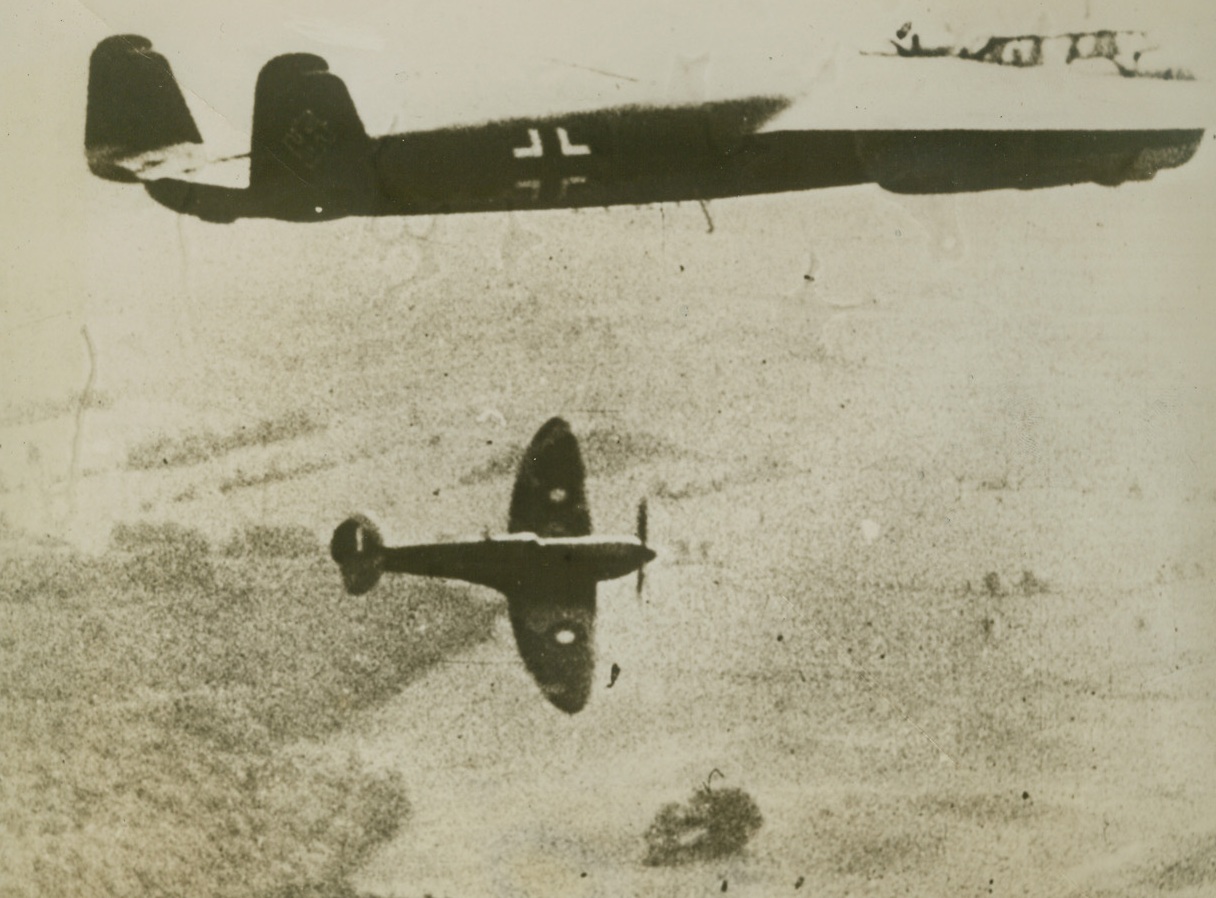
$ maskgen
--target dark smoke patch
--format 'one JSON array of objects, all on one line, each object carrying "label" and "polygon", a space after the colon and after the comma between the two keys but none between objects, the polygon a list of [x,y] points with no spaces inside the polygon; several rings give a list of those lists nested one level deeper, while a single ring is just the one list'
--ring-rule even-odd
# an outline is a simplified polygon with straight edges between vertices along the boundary
[{"label": "dark smoke patch", "polygon": [[743,790],[735,788],[712,790],[705,786],[696,792],[687,803],[669,803],[662,807],[644,836],[648,848],[643,862],[649,866],[671,866],[717,859],[739,853],[762,826],[763,818],[755,801]]}]

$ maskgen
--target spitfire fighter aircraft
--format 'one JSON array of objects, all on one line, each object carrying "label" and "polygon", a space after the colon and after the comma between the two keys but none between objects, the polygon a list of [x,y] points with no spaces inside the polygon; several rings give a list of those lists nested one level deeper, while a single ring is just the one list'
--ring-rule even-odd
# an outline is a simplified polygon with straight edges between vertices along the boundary
[{"label": "spitfire fighter aircraft", "polygon": [[584,469],[577,440],[565,421],[555,417],[542,426],[526,450],[520,464],[511,499],[507,534],[470,541],[386,548],[376,527],[364,517],[350,517],[334,530],[330,552],[340,568],[346,592],[357,596],[372,590],[384,572],[462,580],[494,589],[506,595],[510,620],[521,657],[549,702],[570,715],[582,710],[589,698],[594,668],[594,635],[597,583],[637,572],[640,592],[644,565],[656,556],[646,544],[646,505],[639,505],[637,536],[593,536],[584,485]]},{"label": "spitfire fighter aircraft", "polygon": [[[871,183],[902,193],[939,193],[1142,180],[1188,161],[1202,141],[1203,130],[1176,123],[1143,125],[1143,111],[1161,104],[1127,101],[1125,95],[1074,104],[1082,111],[1050,126],[1011,127],[1012,111],[1060,108],[1060,95],[1049,103],[980,99],[979,122],[1002,121],[1001,128],[924,124],[952,103],[942,98],[958,74],[946,71],[935,88],[904,69],[871,80],[873,102],[891,104],[890,97],[908,84],[922,111],[895,114],[913,127],[834,126],[821,105],[848,111],[868,105],[840,102],[835,89],[819,92],[820,107],[794,95],[762,95],[685,105],[636,105],[376,137],[368,136],[343,81],[316,55],[299,53],[276,57],[264,66],[256,82],[250,153],[215,161],[204,156],[201,136],[168,64],[145,37],[126,35],[103,39],[91,56],[85,144],[89,167],[99,178],[142,183],[153,200],[173,210],[218,223],[255,216],[305,222],[352,216],[419,215],[693,201]],[[1110,108],[1132,109],[1132,127],[1111,120]],[[235,163],[243,169],[236,179],[219,176]]]}]

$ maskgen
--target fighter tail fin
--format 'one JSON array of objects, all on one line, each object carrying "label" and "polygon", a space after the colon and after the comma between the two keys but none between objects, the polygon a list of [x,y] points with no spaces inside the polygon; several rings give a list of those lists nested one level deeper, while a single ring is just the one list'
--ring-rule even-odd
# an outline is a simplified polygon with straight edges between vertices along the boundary
[{"label": "fighter tail fin", "polygon": [[112,180],[133,181],[137,178],[130,167],[120,164],[125,160],[178,144],[203,142],[167,61],[153,50],[149,39],[135,35],[119,35],[102,40],[93,51],[90,62],[85,137],[85,149],[90,169],[98,176]]},{"label": "fighter tail fin", "polygon": [[250,189],[268,195],[290,196],[322,206],[356,207],[366,202],[373,182],[370,170],[370,141],[343,81],[329,71],[324,58],[310,54],[298,53],[276,57],[266,64],[259,75],[255,93],[251,148]]},{"label": "fighter tail fin", "polygon": [[384,560],[384,547],[380,533],[371,521],[361,516],[354,516],[346,520],[335,529],[331,542],[331,555],[340,568],[346,591],[352,595],[361,595],[371,590],[378,582],[383,572]]}]

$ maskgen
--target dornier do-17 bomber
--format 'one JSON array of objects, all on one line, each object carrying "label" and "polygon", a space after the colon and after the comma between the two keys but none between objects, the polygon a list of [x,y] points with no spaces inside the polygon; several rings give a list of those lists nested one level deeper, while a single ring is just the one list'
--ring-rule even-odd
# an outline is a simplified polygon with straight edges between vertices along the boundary
[{"label": "dornier do-17 bomber", "polygon": [[465,541],[386,547],[375,524],[361,515],[348,518],[333,531],[330,553],[340,568],[346,592],[356,596],[372,590],[385,572],[461,580],[500,591],[507,599],[508,614],[522,660],[551,704],[571,715],[582,710],[589,698],[594,670],[594,639],[598,583],[638,572],[637,587],[641,592],[644,565],[656,556],[646,544],[647,518],[645,502],[638,506],[637,537],[593,535],[585,487],[585,472],[578,443],[567,422],[553,417],[538,430],[520,462],[509,507],[508,534]]},{"label": "dornier do-17 bomber", "polygon": [[[693,201],[871,183],[902,193],[945,193],[1009,188],[1030,189],[1088,182],[1110,185],[1151,178],[1158,170],[1185,164],[1201,143],[1204,131],[1188,121],[1109,120],[1110,99],[1083,107],[1100,117],[1073,116],[1047,126],[1011,124],[1009,116],[988,114],[985,125],[930,122],[931,115],[913,114],[897,128],[834,119],[823,107],[843,108],[832,89],[813,97],[772,93],[682,105],[633,105],[369,137],[345,85],[321,57],[300,52],[270,59],[257,78],[247,169],[237,186],[216,182],[216,163],[244,163],[245,157],[207,158],[202,137],[167,62],[144,37],[128,35],[103,39],[91,57],[85,144],[90,169],[103,179],[142,183],[152,199],[173,210],[218,223],[252,216],[305,222],[352,216],[419,215]],[[881,93],[910,80],[906,68],[885,73]],[[914,83],[929,112],[951,104]]]}]

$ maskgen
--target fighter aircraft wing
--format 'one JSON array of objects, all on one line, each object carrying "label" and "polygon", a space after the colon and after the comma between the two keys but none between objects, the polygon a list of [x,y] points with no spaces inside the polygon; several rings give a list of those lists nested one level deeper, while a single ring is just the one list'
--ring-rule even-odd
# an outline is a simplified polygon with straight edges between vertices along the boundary
[{"label": "fighter aircraft wing", "polygon": [[594,635],[596,615],[596,585],[593,579],[572,580],[566,577],[560,584],[539,581],[507,592],[509,616],[521,659],[548,700],[562,711],[572,715],[581,710],[589,699],[594,671]]},{"label": "fighter aircraft wing", "polygon": [[[592,577],[558,569],[547,572],[536,571],[533,579],[506,591],[509,615],[521,659],[548,700],[569,715],[581,711],[589,698],[594,668],[594,632],[596,613],[596,581]],[[508,530],[513,533],[531,532],[543,538],[588,536],[592,530],[585,490],[585,472],[577,440],[565,420],[556,417],[546,422],[534,436],[520,463],[510,505]]]},{"label": "fighter aircraft wing", "polygon": [[585,472],[577,440],[564,419],[556,417],[546,422],[539,430],[525,451],[518,470],[510,505],[508,531],[512,533],[532,532],[541,538],[588,536],[591,532],[591,521],[585,493]]}]

